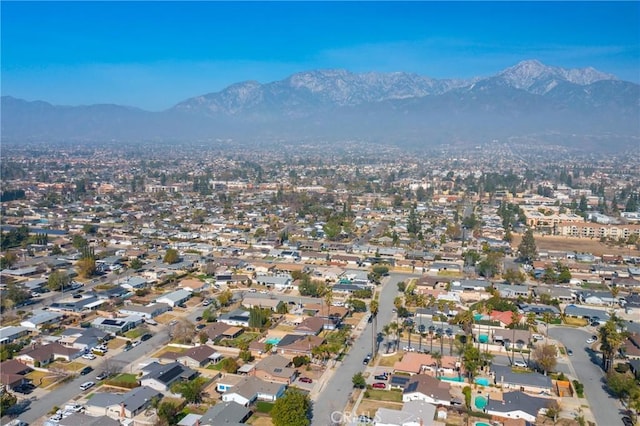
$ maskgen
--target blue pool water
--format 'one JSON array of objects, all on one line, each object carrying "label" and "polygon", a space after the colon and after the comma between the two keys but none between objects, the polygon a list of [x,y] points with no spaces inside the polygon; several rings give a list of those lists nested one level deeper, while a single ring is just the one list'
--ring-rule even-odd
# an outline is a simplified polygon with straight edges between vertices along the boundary
[{"label": "blue pool water", "polygon": [[477,396],[474,401],[475,403],[475,407],[479,410],[484,410],[488,402],[487,398],[483,396]]},{"label": "blue pool water", "polygon": [[476,422],[475,421],[474,426],[491,426],[487,423],[483,422]]},{"label": "blue pool water", "polygon": [[476,378],[475,381],[475,383],[483,386],[489,386],[490,384],[490,383],[489,379],[485,378]]},{"label": "blue pool water", "polygon": [[281,339],[279,338],[270,338],[266,340],[265,339],[265,343],[273,345],[277,345]]},{"label": "blue pool water", "polygon": [[460,382],[464,382],[464,378],[462,377],[447,377],[441,376],[436,378],[440,379],[439,380],[443,381]]}]

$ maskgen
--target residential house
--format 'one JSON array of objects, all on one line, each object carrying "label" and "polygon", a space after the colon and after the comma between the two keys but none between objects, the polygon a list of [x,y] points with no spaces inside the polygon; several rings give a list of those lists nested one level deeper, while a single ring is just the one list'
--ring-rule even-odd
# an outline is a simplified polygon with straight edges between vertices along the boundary
[{"label": "residential house", "polygon": [[618,299],[612,295],[610,291],[591,292],[587,291],[579,292],[578,291],[577,295],[580,301],[585,304],[590,305],[609,306],[618,305]]},{"label": "residential house", "polygon": [[114,419],[123,418],[133,418],[142,412],[153,403],[154,398],[162,398],[163,394],[156,389],[143,385],[130,390],[123,394],[118,394],[106,392],[95,393],[86,403],[85,410],[87,414],[95,416],[100,416],[104,415]]},{"label": "residential house", "polygon": [[166,364],[161,364],[154,362],[142,368],[143,375],[140,380],[141,386],[148,386],[161,392],[167,392],[175,382],[183,380],[190,380],[196,377],[198,373],[190,368],[177,362]]},{"label": "residential house", "polygon": [[188,291],[193,292],[200,292],[208,288],[209,284],[199,279],[188,278],[182,280],[178,283],[179,287]]},{"label": "residential house", "polygon": [[216,384],[216,391],[222,393],[226,392],[234,386],[241,382],[247,375],[235,374],[225,374],[220,378],[219,378]]},{"label": "residential house", "polygon": [[287,334],[281,338],[275,347],[278,353],[285,355],[297,356],[298,355],[304,355],[311,356],[311,350],[313,347],[321,345],[324,341],[322,337],[311,335]]},{"label": "residential house", "polygon": [[640,360],[640,333],[635,332],[631,332],[628,336],[623,343],[622,347],[622,351],[627,359],[636,360]]},{"label": "residential house", "polygon": [[574,293],[571,289],[567,287],[549,286],[541,286],[532,287],[533,294],[539,299],[543,294],[547,296],[552,299],[556,299],[563,303],[570,303],[575,301],[576,297]]},{"label": "residential house", "polygon": [[198,368],[204,366],[211,361],[211,357],[218,353],[210,346],[205,345],[201,345],[189,349],[182,354],[181,356],[177,358],[177,361],[182,364],[192,368]]},{"label": "residential house", "polygon": [[107,334],[106,332],[96,328],[90,327],[92,328],[68,328],[64,330],[61,337],[58,342],[64,346],[86,351],[99,345],[99,343],[103,341]]},{"label": "residential house", "polygon": [[451,386],[448,382],[442,381],[432,376],[421,374],[413,376],[403,391],[402,400],[405,402],[413,400],[421,400],[436,405],[451,405],[452,397],[450,392]]},{"label": "residential house", "polygon": [[26,319],[21,322],[21,326],[26,327],[32,330],[39,330],[43,327],[56,324],[57,325],[62,321],[63,315],[56,312],[44,311],[34,311],[33,315],[29,318]]},{"label": "residential house", "polygon": [[241,309],[237,309],[227,313],[220,314],[217,321],[233,326],[249,327],[249,322],[250,312]]},{"label": "residential house", "polygon": [[499,322],[501,327],[505,328],[510,326],[513,322],[514,318],[518,324],[523,318],[520,314],[515,314],[511,311],[500,311],[494,310],[489,314],[490,320]]},{"label": "residential house", "polygon": [[495,364],[490,368],[494,375],[495,384],[499,385],[504,389],[515,389],[526,392],[534,393],[547,392],[551,392],[553,385],[550,377],[544,375],[536,372],[514,372],[510,366],[497,365]]},{"label": "residential house", "polygon": [[502,284],[495,284],[494,286],[497,291],[502,298],[512,299],[516,299],[519,297],[525,297],[529,296],[529,286],[525,284],[520,285]]},{"label": "residential house", "polygon": [[235,402],[245,407],[256,400],[262,400],[272,402],[276,401],[279,397],[283,395],[286,389],[286,384],[282,383],[267,382],[257,377],[252,376],[248,376],[222,395],[223,402]]},{"label": "residential house", "polygon": [[290,275],[278,276],[280,275],[266,275],[258,274],[255,279],[256,283],[265,286],[269,288],[273,288],[279,290],[283,290],[293,288],[292,282],[293,281]]},{"label": "residential house", "polygon": [[119,313],[123,315],[135,316],[139,316],[145,319],[151,319],[163,313],[171,310],[171,308],[168,304],[164,303],[154,303],[147,305],[143,306],[130,304],[123,307],[119,309]]},{"label": "residential house", "polygon": [[0,382],[5,386],[11,389],[18,386],[29,382],[30,380],[26,376],[29,372],[33,371],[31,367],[15,359],[11,359],[0,363]]},{"label": "residential house", "polygon": [[232,339],[237,337],[245,331],[242,328],[224,323],[225,322],[215,322],[207,325],[201,332],[206,333],[210,341],[216,341],[222,338],[228,338]]},{"label": "residential house", "polygon": [[50,305],[49,309],[53,311],[58,311],[74,313],[79,313],[84,311],[95,310],[104,303],[104,301],[95,296],[88,296],[86,295],[79,299],[75,299],[75,298],[63,300],[59,302],[55,302]]},{"label": "residential house", "polygon": [[288,367],[292,362],[287,358],[277,354],[271,355],[264,358],[256,364],[252,372],[254,376],[264,380],[273,382],[284,383],[288,385],[294,382],[297,374],[295,368]]},{"label": "residential house", "polygon": [[148,285],[148,281],[146,277],[140,276],[128,276],[117,280],[113,283],[129,291],[134,291],[134,290],[143,288]]},{"label": "residential house", "polygon": [[264,308],[268,308],[275,312],[280,304],[283,303],[279,300],[274,298],[274,299],[254,297],[246,296],[242,301],[242,306],[249,309],[256,307]]},{"label": "residential house", "polygon": [[58,343],[52,343],[45,345],[32,345],[22,350],[14,359],[24,363],[32,367],[44,367],[57,359],[62,359],[66,361],[71,361],[81,356],[84,352],[84,351],[72,348],[65,347]]},{"label": "residential house", "polygon": [[318,335],[323,329],[327,321],[325,318],[317,317],[306,317],[302,322],[298,324],[294,330],[294,332],[298,334],[309,335]]},{"label": "residential house", "polygon": [[185,289],[181,289],[163,295],[155,299],[155,302],[160,303],[165,303],[174,308],[177,306],[182,304],[188,300],[192,296],[192,292]]},{"label": "residential house", "polygon": [[555,400],[551,399],[534,397],[519,391],[504,392],[501,400],[489,399],[484,412],[493,416],[512,419],[523,419],[531,423],[535,423],[537,417],[541,410],[548,408],[555,404]]},{"label": "residential house", "polygon": [[214,426],[223,425],[244,424],[253,413],[245,406],[232,401],[216,404],[208,409],[202,416],[197,424],[201,426]]},{"label": "residential house", "polygon": [[[118,420],[110,418],[106,416],[92,416],[82,413],[73,413],[55,422],[55,426],[121,426],[121,424]],[[54,426],[52,421],[48,421],[43,424],[46,426]]]},{"label": "residential house", "polygon": [[144,322],[144,320],[141,316],[135,315],[131,315],[123,318],[110,318],[98,317],[92,321],[92,327],[102,330],[108,333],[118,334],[120,335],[136,327]]},{"label": "residential house", "polygon": [[564,312],[566,316],[580,318],[584,318],[590,320],[592,320],[596,318],[600,321],[604,321],[606,322],[609,318],[609,314],[605,310],[601,310],[570,304],[565,307]]},{"label": "residential house", "polygon": [[28,327],[20,325],[22,326],[7,326],[0,328],[0,344],[10,343],[24,336],[29,334],[31,330]]},{"label": "residential house", "polygon": [[517,305],[521,311],[522,310],[525,315],[529,313],[533,313],[537,315],[541,315],[547,312],[553,315],[558,315],[561,313],[557,307],[548,305],[536,304],[521,303]]}]

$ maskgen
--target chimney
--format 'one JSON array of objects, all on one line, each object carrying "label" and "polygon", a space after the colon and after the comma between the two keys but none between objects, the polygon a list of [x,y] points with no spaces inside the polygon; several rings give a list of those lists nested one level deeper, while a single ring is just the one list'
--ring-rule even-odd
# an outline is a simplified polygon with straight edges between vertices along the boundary
[{"label": "chimney", "polygon": [[125,405],[126,404],[122,403],[120,405],[120,417],[124,418],[125,417],[126,417],[125,409]]}]

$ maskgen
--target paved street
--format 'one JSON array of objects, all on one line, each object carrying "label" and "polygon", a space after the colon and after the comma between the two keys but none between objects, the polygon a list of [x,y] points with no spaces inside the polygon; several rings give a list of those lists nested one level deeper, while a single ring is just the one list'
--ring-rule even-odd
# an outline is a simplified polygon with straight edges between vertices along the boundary
[{"label": "paved street", "polygon": [[[349,353],[341,364],[324,386],[313,407],[313,426],[325,426],[337,424],[331,420],[338,421],[342,419],[341,415],[353,390],[352,378],[355,373],[364,371],[363,359],[372,349],[372,324],[367,323],[361,334],[355,341]],[[411,277],[407,274],[392,273],[383,280],[380,298],[380,307],[378,317],[378,331],[393,318],[393,300],[397,293],[396,283]]]},{"label": "paved street", "polygon": [[[30,424],[41,424],[36,421],[47,414],[51,410],[53,406],[62,406],[66,403],[78,397],[82,392],[79,387],[83,383],[87,381],[96,381],[96,376],[101,372],[105,362],[110,362],[111,364],[121,366],[123,372],[128,372],[135,364],[140,359],[148,356],[159,347],[165,344],[169,340],[167,328],[162,328],[150,339],[129,351],[123,353],[121,349],[110,351],[104,358],[100,358],[102,362],[94,366],[94,371],[86,375],[78,377],[58,387],[53,391],[48,392],[44,397],[32,400],[29,409],[23,413],[18,417]],[[5,425],[10,419],[4,417],[0,423]],[[94,391],[93,387],[85,393]],[[114,356],[111,354],[116,352],[121,352]]]},{"label": "paved street", "polygon": [[584,386],[584,391],[597,425],[622,425],[621,405],[618,400],[609,395],[604,388],[604,374],[600,366],[600,354],[586,352],[589,345],[585,342],[593,333],[580,329],[565,327],[551,327],[549,331],[549,336],[561,342],[569,349],[573,350],[574,354],[572,357],[566,357],[570,362],[578,379]]}]

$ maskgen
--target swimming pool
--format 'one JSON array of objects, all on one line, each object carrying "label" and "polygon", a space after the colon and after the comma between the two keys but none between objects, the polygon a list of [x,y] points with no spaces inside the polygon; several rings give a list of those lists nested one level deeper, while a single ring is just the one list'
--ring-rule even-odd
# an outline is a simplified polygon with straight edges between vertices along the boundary
[{"label": "swimming pool", "polygon": [[277,345],[281,339],[279,338],[268,338],[270,339],[266,339],[265,342],[266,344]]},{"label": "swimming pool", "polygon": [[478,395],[480,396],[476,396],[475,401],[474,399],[475,406],[477,409],[483,411],[486,406],[488,402],[488,400],[486,397],[482,396]]},{"label": "swimming pool", "polygon": [[447,377],[441,376],[437,378],[442,381],[459,382],[464,382],[464,378],[462,377]]},{"label": "swimming pool", "polygon": [[487,423],[483,422],[476,422],[475,421],[474,426],[492,426]]},{"label": "swimming pool", "polygon": [[476,378],[475,381],[475,383],[480,385],[483,386],[489,386],[490,384],[490,383],[489,379],[485,378]]}]

